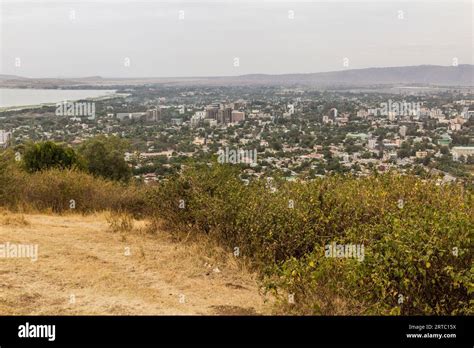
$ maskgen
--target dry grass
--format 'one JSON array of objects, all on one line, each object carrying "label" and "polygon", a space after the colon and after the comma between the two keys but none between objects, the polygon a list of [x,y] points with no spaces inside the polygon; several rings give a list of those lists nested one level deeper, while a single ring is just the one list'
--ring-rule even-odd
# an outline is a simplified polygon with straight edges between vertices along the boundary
[{"label": "dry grass", "polygon": [[[187,314],[269,314],[269,306],[260,295],[255,277],[239,264],[232,255],[203,240],[179,242],[166,233],[151,227],[146,221],[132,221],[132,227],[112,232],[107,221],[112,215],[104,213],[83,216],[79,215],[50,215],[34,214],[25,216],[2,211],[0,215],[0,242],[39,244],[38,260],[34,263],[29,259],[0,259],[0,315],[67,315],[98,314],[115,315],[166,314],[176,315]],[[2,221],[10,221],[9,225]]]},{"label": "dry grass", "polygon": [[16,213],[16,214],[8,212],[9,211],[4,210],[0,210],[0,225],[6,225],[23,226],[27,226],[30,224],[23,214]]},{"label": "dry grass", "polygon": [[108,210],[121,211],[127,211],[135,216],[142,215],[145,209],[144,198],[142,191],[143,187],[131,184],[124,186],[117,182],[101,179],[80,171],[52,169],[28,174],[13,165],[2,168],[0,162],[0,205],[12,209],[28,212],[46,212],[51,211],[55,213],[89,213]]},{"label": "dry grass", "polygon": [[108,222],[110,231],[113,232],[128,233],[133,231],[134,227],[134,220],[132,216],[127,213],[123,213],[111,212],[106,214],[106,221]]}]

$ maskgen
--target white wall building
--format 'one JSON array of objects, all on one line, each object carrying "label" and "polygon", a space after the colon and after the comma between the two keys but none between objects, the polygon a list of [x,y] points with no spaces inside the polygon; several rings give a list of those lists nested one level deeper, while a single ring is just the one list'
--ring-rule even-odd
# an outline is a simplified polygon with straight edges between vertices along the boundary
[{"label": "white wall building", "polygon": [[465,159],[466,158],[469,156],[474,156],[474,146],[456,146],[451,149],[452,157],[453,155],[453,160],[459,160],[459,159],[462,155]]},{"label": "white wall building", "polygon": [[5,148],[8,146],[11,139],[11,132],[8,132],[4,130],[0,130],[0,148]]}]

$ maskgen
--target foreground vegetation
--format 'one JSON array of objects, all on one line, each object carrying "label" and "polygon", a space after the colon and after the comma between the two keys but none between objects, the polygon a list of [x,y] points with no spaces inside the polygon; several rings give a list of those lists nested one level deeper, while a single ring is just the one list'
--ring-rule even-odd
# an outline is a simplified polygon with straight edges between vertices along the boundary
[{"label": "foreground vegetation", "polygon": [[0,205],[14,210],[50,211],[56,213],[72,211],[84,213],[106,210],[129,212],[135,215],[141,215],[144,211],[144,198],[143,187],[131,183],[127,184],[120,181],[114,181],[90,174],[76,168],[67,168],[53,167],[46,169],[29,172],[25,167],[24,163],[15,161],[13,152],[0,153]]},{"label": "foreground vegetation", "polygon": [[[427,314],[440,315],[473,314],[473,303],[470,299],[473,290],[471,246],[474,227],[473,188],[453,184],[437,186],[434,181],[390,174],[361,178],[337,176],[306,182],[288,182],[284,180],[257,180],[245,186],[232,166],[216,165],[192,166],[179,175],[156,186],[144,186],[111,181],[72,169],[53,168],[29,173],[7,156],[0,159],[0,205],[15,209],[51,210],[58,213],[74,209],[83,213],[100,210],[124,211],[136,215],[147,215],[156,221],[166,221],[173,233],[208,234],[236,256],[249,260],[259,273],[265,290],[274,293],[280,300],[280,310],[285,313],[302,314],[403,314],[412,315]],[[331,243],[364,245],[364,259],[326,257],[325,246]]]},{"label": "foreground vegetation", "polygon": [[[422,181],[415,177],[388,175],[357,178],[336,176],[309,182],[277,182],[256,181],[245,187],[230,167],[214,166],[191,170],[155,189],[151,201],[158,218],[166,218],[182,230],[186,228],[196,232],[211,234],[231,250],[237,248],[242,256],[250,258],[262,274],[266,288],[279,296],[285,311],[308,314],[472,314],[473,303],[468,300],[473,289],[472,278],[471,240],[474,229],[472,191],[456,185],[437,186],[433,181]],[[325,246],[334,242],[341,244],[363,244],[366,254],[362,262],[353,258],[331,258],[325,256]]]}]

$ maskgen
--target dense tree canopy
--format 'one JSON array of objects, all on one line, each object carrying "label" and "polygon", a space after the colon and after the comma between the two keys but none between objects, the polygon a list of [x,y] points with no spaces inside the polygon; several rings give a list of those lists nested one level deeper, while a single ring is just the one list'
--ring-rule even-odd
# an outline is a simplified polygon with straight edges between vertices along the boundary
[{"label": "dense tree canopy", "polygon": [[53,168],[63,168],[61,169],[77,167],[80,168],[84,166],[83,165],[79,157],[72,148],[62,146],[50,141],[45,141],[47,142],[31,143],[26,145],[23,160],[23,165],[27,171],[32,172]]},{"label": "dense tree canopy", "polygon": [[79,150],[79,152],[84,159],[89,172],[95,175],[114,180],[128,181],[131,176],[131,170],[123,157],[127,147],[127,143],[123,140],[114,136],[110,137],[100,136],[88,140],[83,143]]}]

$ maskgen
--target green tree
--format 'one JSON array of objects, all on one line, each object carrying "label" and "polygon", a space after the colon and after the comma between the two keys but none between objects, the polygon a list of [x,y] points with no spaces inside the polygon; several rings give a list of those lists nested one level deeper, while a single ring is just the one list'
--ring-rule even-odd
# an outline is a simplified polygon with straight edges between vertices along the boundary
[{"label": "green tree", "polygon": [[76,167],[83,168],[83,164],[80,158],[72,148],[62,146],[50,141],[45,141],[47,142],[30,143],[25,146],[25,151],[23,157],[23,166],[29,173],[51,168],[59,168],[63,169]]},{"label": "green tree", "polygon": [[447,155],[451,152],[449,152],[449,148],[446,146],[442,146],[440,150],[441,154],[446,155]]},{"label": "green tree", "polygon": [[108,137],[101,135],[85,141],[79,149],[79,152],[85,160],[87,170],[94,175],[114,180],[128,181],[131,176],[131,170],[124,158],[124,153],[128,145],[124,140],[114,136]]},{"label": "green tree", "polygon": [[405,158],[411,156],[412,151],[411,150],[410,144],[407,142],[403,142],[401,145],[400,149],[397,152],[397,156],[401,158]]}]

